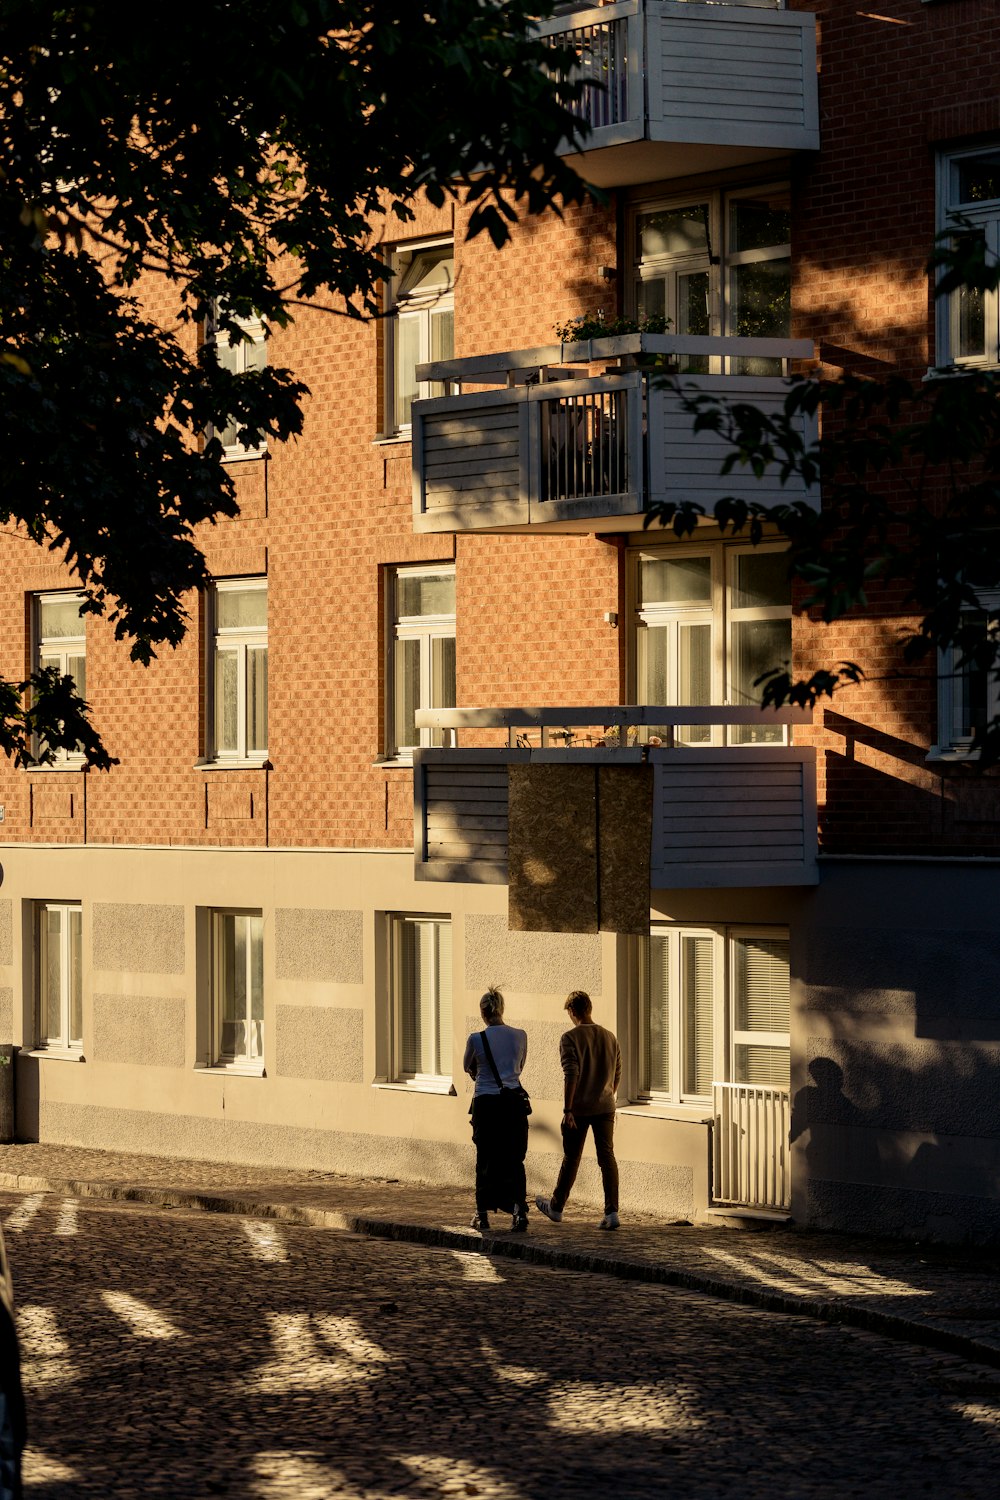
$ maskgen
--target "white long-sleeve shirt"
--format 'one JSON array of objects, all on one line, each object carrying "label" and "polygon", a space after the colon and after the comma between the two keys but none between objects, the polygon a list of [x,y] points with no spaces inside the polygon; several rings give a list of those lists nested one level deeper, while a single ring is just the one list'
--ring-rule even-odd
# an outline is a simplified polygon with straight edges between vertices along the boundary
[{"label": "white long-sleeve shirt", "polygon": [[[518,1084],[527,1057],[527,1037],[525,1031],[502,1022],[488,1026],[490,1050],[504,1086],[513,1087]],[[464,1069],[475,1081],[475,1095],[497,1095],[499,1090],[480,1038],[481,1032],[474,1032],[468,1037],[463,1062]]]}]

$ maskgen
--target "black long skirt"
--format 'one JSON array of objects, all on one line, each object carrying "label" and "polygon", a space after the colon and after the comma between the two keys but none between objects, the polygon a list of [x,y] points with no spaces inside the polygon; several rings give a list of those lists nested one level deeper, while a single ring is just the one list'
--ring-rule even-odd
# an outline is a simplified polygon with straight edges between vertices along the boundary
[{"label": "black long skirt", "polygon": [[500,1095],[479,1095],[473,1099],[471,1111],[473,1139],[476,1149],[476,1207],[479,1212],[499,1211],[512,1213],[526,1204],[526,1184],[524,1163],[528,1140],[528,1118]]}]

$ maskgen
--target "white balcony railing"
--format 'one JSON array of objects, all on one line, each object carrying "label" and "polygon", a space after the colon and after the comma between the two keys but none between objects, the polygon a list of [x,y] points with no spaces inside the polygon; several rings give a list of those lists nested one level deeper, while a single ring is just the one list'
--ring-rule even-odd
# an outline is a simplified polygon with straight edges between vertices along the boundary
[{"label": "white balcony railing", "polygon": [[790,1122],[790,1097],[788,1088],[745,1084],[715,1083],[713,1087],[713,1204],[778,1212],[789,1209],[791,1188],[789,1146]]},{"label": "white balcony railing", "polygon": [[706,4],[693,0],[615,0],[611,5],[577,9],[541,24],[539,34],[553,46],[568,50],[586,87],[574,110],[591,128],[579,159],[581,171],[600,186],[620,186],[760,160],[786,152],[819,149],[815,23],[813,14],[786,10],[769,0]]},{"label": "white balcony railing", "polygon": [[[749,402],[766,411],[779,408],[787,392],[781,376],[789,361],[812,358],[812,342],[792,339],[633,334],[419,365],[418,379],[451,383],[455,394],[414,403],[412,428],[414,528],[424,532],[538,528],[604,530],[641,529],[647,506],[663,500],[696,500],[711,510],[714,501],[734,492],[767,506],[799,500],[819,506],[818,492],[793,479],[783,486],[773,470],[756,479],[748,469],[721,476],[727,447],[717,433],[693,431],[693,420],[676,389],[665,387],[653,365],[679,369],[696,363],[700,373],[681,373],[681,390]],[[803,416],[799,424],[803,442],[812,441],[815,425]],[[465,385],[502,387],[464,392]]]},{"label": "white balcony railing", "polygon": [[[419,727],[440,733],[446,743],[414,752],[414,834],[417,878],[506,884],[509,836],[509,767],[565,763],[649,767],[652,803],[650,889],[815,884],[817,880],[815,750],[782,743],[788,726],[812,723],[810,711],[750,708],[594,706],[583,708],[495,708],[420,710],[416,716]],[[507,744],[458,745],[462,732],[488,741],[490,730],[506,732]],[[757,733],[757,743],[726,744],[726,736]],[[706,745],[685,743],[707,728],[711,738]]]}]

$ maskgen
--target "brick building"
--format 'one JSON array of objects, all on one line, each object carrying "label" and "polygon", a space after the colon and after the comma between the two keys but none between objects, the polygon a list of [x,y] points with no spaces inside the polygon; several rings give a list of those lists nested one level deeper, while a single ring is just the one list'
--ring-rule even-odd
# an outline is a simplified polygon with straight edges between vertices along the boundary
[{"label": "brick building", "polygon": [[[642,527],[647,499],[721,496],[717,449],[648,378],[643,355],[668,352],[689,384],[773,402],[791,361],[919,374],[948,362],[998,363],[997,302],[935,309],[924,268],[935,232],[955,207],[974,214],[994,248],[1000,225],[1000,105],[984,62],[1000,45],[1000,21],[990,0],[889,0],[874,14],[831,0],[801,6],[617,0],[597,10],[568,5],[548,30],[570,33],[602,90],[582,171],[606,189],[607,201],[521,225],[505,251],[464,241],[463,215],[429,209],[386,239],[395,270],[387,319],[359,325],[317,307],[239,356],[287,365],[309,386],[304,437],[284,448],[248,453],[227,433],[241,512],[202,538],[216,587],[192,604],[187,639],[147,670],[131,664],[102,621],[79,617],[73,578],[50,554],[5,537],[0,592],[0,670],[16,678],[35,662],[58,662],[81,682],[117,768],[99,775],[69,756],[52,768],[1,771],[0,1025],[17,1046],[18,1132],[28,1138],[438,1181],[472,1181],[462,1050],[484,985],[498,982],[529,1037],[533,1182],[550,1187],[557,1159],[564,992],[586,987],[627,1058],[617,1131],[624,1204],[684,1217],[789,1211],[798,1222],[957,1238],[998,1233],[997,782],[967,775],[968,685],[947,670],[900,673],[901,596],[888,594],[833,628],[795,613],[778,541],[753,549],[706,526],[687,542]],[[851,657],[868,675],[807,724],[755,710],[753,679],[790,656],[797,671]],[[561,344],[556,326],[622,315],[668,331]]]}]

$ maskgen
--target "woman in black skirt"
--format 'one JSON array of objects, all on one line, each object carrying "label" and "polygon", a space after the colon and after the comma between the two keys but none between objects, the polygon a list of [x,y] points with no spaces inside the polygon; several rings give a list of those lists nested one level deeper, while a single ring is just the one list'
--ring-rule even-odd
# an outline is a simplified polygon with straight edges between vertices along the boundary
[{"label": "woman in black skirt", "polygon": [[470,1111],[476,1155],[476,1212],[471,1226],[481,1231],[490,1230],[488,1212],[495,1209],[512,1214],[511,1230],[524,1233],[528,1226],[524,1161],[527,1152],[528,1122],[519,1080],[527,1055],[527,1033],[504,1022],[504,997],[493,985],[482,996],[479,1007],[486,1029],[469,1035],[464,1056],[463,1068],[475,1081],[475,1091]]}]

